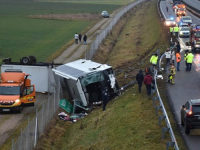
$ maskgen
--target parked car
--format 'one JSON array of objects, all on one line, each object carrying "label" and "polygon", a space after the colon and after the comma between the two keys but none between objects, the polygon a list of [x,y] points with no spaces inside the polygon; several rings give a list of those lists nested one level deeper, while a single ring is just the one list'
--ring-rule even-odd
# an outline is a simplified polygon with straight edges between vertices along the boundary
[{"label": "parked car", "polygon": [[106,11],[102,11],[102,16],[105,18],[109,18],[109,13]]},{"label": "parked car", "polygon": [[180,27],[179,34],[178,32],[179,37],[190,37],[190,28],[188,27],[182,27],[181,29]]},{"label": "parked car", "polygon": [[200,99],[195,99],[187,101],[185,105],[182,105],[181,112],[180,110],[181,116],[181,125],[184,126],[184,130],[186,134],[189,134],[191,129],[199,129],[200,127]]},{"label": "parked car", "polygon": [[192,18],[189,16],[182,16],[180,20],[180,22],[190,24],[188,25],[192,24]]},{"label": "parked car", "polygon": [[168,18],[170,19],[166,19],[165,23],[164,21],[164,26],[168,26],[173,27],[171,26],[176,26],[176,23],[174,19],[172,18]]}]

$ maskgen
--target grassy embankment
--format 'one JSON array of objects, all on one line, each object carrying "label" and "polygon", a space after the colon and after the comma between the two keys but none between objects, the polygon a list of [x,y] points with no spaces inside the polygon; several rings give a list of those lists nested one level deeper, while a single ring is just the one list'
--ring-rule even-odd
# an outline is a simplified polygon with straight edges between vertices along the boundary
[{"label": "grassy embankment", "polygon": [[89,29],[90,25],[94,24],[93,20],[88,21],[68,20],[55,20],[37,19],[29,18],[29,15],[45,15],[52,14],[85,13],[96,13],[100,14],[102,10],[106,10],[110,12],[122,6],[121,4],[106,4],[108,3],[100,4],[98,0],[93,3],[87,3],[78,2],[80,3],[64,2],[45,2],[23,1],[8,1],[0,0],[0,20],[1,24],[0,29],[0,60],[10,57],[15,61],[17,61],[24,56],[35,55],[38,61],[47,61],[51,60],[61,53],[68,46],[74,42],[74,33],[83,33]]},{"label": "grassy embankment", "polygon": [[[162,127],[167,126],[163,120],[161,126],[158,126],[158,116],[155,115],[155,110],[152,106],[152,101],[146,94],[145,87],[142,88],[142,93],[138,93],[137,85],[128,90],[118,98],[109,102],[105,112],[101,108],[97,108],[88,116],[74,124],[67,123],[55,118],[52,122],[52,124],[43,136],[37,148],[38,149],[72,149],[76,150],[81,149],[122,149],[147,150],[151,149],[156,150],[161,150],[166,149],[166,141],[170,141],[170,135],[166,133],[164,141],[161,138]],[[156,51],[159,46],[164,50],[168,45],[167,41],[168,37],[163,31],[162,24],[159,20],[157,13],[155,1],[151,1],[144,3],[136,8],[130,13],[121,19],[113,30],[110,36],[107,37],[95,59],[99,62],[108,63],[116,68],[126,68],[129,66],[136,68],[143,69],[149,65],[150,54]],[[183,141],[168,105],[165,90],[165,83],[160,82],[162,96],[176,137],[179,145],[180,149],[186,149]],[[125,79],[121,73],[117,78],[121,85],[135,79]],[[138,62],[143,62],[142,65],[138,66]]]}]

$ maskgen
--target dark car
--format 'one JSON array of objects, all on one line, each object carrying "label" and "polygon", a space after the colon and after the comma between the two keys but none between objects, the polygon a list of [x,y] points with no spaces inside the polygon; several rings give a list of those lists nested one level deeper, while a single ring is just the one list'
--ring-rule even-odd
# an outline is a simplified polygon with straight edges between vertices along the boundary
[{"label": "dark car", "polygon": [[200,99],[193,99],[195,100],[191,100],[187,101],[185,105],[182,105],[181,112],[180,111],[181,115],[181,125],[184,126],[184,130],[186,134],[189,134],[191,129],[200,129]]}]

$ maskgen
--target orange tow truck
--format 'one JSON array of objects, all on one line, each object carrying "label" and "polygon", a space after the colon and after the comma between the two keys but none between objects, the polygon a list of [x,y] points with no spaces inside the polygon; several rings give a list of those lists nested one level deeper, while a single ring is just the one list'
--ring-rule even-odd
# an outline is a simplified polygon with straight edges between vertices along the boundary
[{"label": "orange tow truck", "polygon": [[21,113],[23,104],[24,105],[29,105],[34,106],[35,98],[35,86],[33,85],[31,85],[31,81],[32,80],[28,79],[29,74],[27,74],[21,71],[22,70],[12,69],[8,69],[4,71],[6,72],[1,73],[0,92],[0,110],[1,112],[16,111],[20,113]]},{"label": "orange tow truck", "polygon": [[185,16],[186,14],[186,6],[183,4],[177,4],[176,6],[176,10],[175,11],[177,16]]}]

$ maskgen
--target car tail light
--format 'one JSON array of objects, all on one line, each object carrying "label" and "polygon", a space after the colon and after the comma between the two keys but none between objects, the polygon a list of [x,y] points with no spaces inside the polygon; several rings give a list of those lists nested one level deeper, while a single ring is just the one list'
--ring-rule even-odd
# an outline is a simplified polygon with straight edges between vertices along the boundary
[{"label": "car tail light", "polygon": [[193,114],[192,109],[192,105],[190,109],[190,110],[187,114],[187,116],[191,116]]}]

